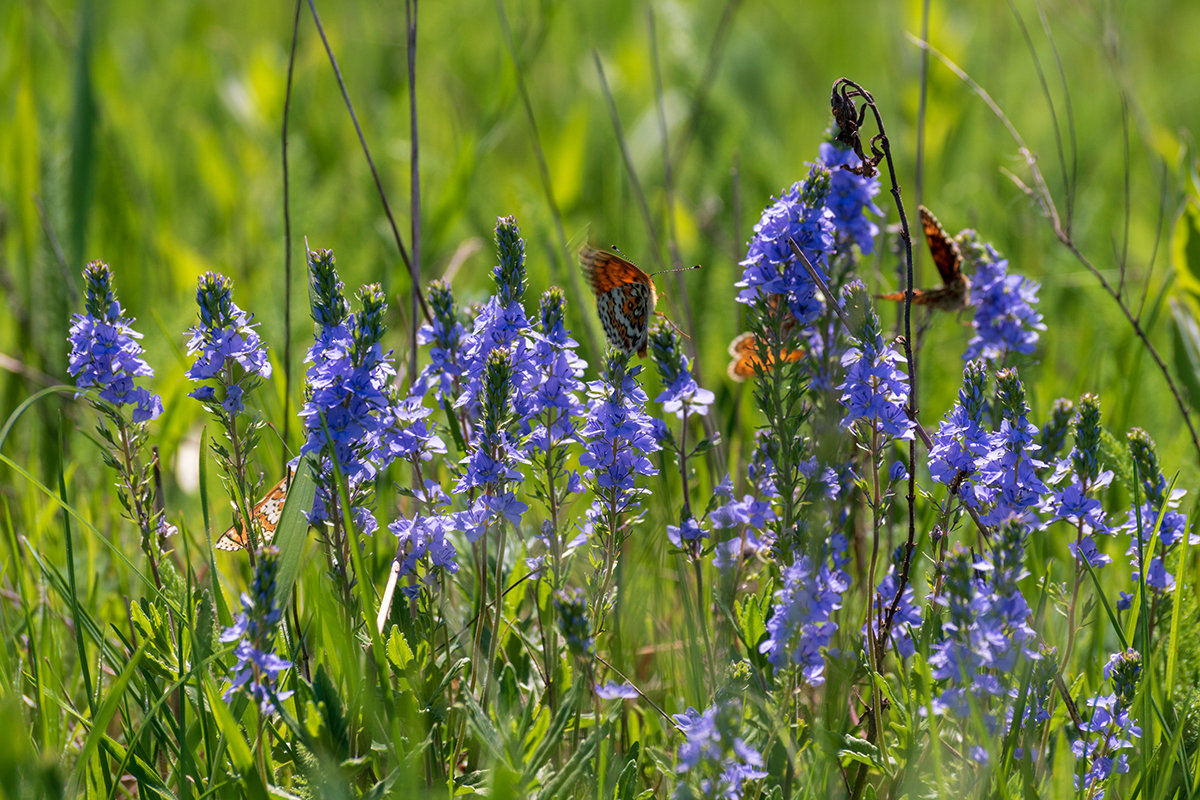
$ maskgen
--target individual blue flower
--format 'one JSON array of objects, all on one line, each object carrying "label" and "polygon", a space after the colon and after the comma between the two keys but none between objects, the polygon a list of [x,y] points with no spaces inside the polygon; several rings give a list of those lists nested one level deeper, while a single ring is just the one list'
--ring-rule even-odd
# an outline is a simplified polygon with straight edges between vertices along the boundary
[{"label": "individual blue flower", "polygon": [[212,403],[221,395],[220,409],[227,414],[236,415],[244,409],[243,397],[247,388],[252,389],[272,374],[266,346],[255,330],[251,315],[241,310],[232,300],[232,279],[211,271],[199,277],[196,296],[201,322],[188,330],[187,354],[197,357],[185,376],[194,381],[215,380],[221,389],[221,393],[214,393],[211,386],[203,385],[189,395],[204,402]]},{"label": "individual blue flower", "polygon": [[742,798],[745,782],[767,777],[761,754],[745,742],[740,735],[742,712],[741,703],[734,698],[712,706],[702,713],[691,707],[682,714],[673,715],[672,719],[676,727],[686,738],[680,746],[676,771],[685,778],[677,786],[673,795],[674,800],[691,800],[695,798]]},{"label": "individual blue flower", "polygon": [[760,645],[760,652],[767,654],[768,660],[777,671],[792,665],[797,665],[806,683],[811,686],[821,685],[824,681],[825,661],[823,651],[829,644],[838,626],[832,619],[832,613],[841,607],[842,597],[849,584],[848,576],[842,571],[822,563],[818,568],[807,555],[801,555],[783,571],[783,586],[776,594],[771,617],[767,623],[768,639]]},{"label": "individual blue flower", "polygon": [[860,312],[861,320],[858,329],[852,332],[857,346],[848,350],[842,357],[842,365],[846,369],[845,380],[838,388],[841,393],[839,400],[846,411],[841,423],[843,427],[850,427],[860,420],[875,424],[886,435],[902,440],[913,438],[915,425],[908,417],[905,408],[910,389],[907,377],[897,365],[906,363],[904,357],[891,347],[884,344],[878,317],[866,298],[865,288],[857,281],[847,286],[845,294],[847,306]]},{"label": "individual blue flower", "polygon": [[153,370],[141,356],[144,350],[137,342],[142,336],[132,328],[132,319],[123,317],[124,312],[117,300],[109,266],[101,261],[93,261],[84,268],[83,274],[86,286],[85,314],[73,314],[68,340],[71,346],[68,363],[68,373],[75,378],[78,390],[99,389],[99,398],[116,406],[133,405],[132,422],[141,423],[157,418],[163,409],[160,397],[135,384],[133,377],[153,376]]},{"label": "individual blue flower", "polygon": [[627,683],[621,684],[612,682],[602,685],[597,685],[595,688],[596,695],[602,699],[636,699],[639,695],[638,689]]},{"label": "individual blue flower", "polygon": [[827,204],[832,213],[839,242],[856,244],[865,256],[873,252],[875,238],[879,230],[878,225],[867,217],[867,212],[881,217],[882,213],[873,200],[880,190],[878,177],[866,178],[841,166],[858,167],[861,162],[854,152],[835,143],[821,143],[819,150],[819,160],[831,172],[830,188]]},{"label": "individual blue flower", "polygon": [[974,265],[974,274],[971,278],[971,303],[976,307],[972,324],[975,334],[968,344],[963,360],[981,358],[995,362],[1003,362],[1010,353],[1028,354],[1034,352],[1040,331],[1046,330],[1042,315],[1035,308],[1039,284],[1022,276],[1008,273],[1008,262],[989,244],[980,243],[974,231],[961,233],[959,241],[967,265]]},{"label": "individual blue flower", "polygon": [[735,285],[741,289],[737,298],[739,302],[751,303],[763,295],[783,295],[794,316],[802,324],[812,323],[825,308],[810,275],[790,247],[794,241],[823,280],[828,280],[825,270],[835,243],[834,213],[826,206],[831,180],[829,168],[814,164],[807,178],[784,192],[764,211],[760,220],[755,226],[746,259],[741,262],[743,269],[742,279]]},{"label": "individual blue flower", "polygon": [[258,704],[263,714],[279,713],[278,703],[292,695],[293,691],[279,691],[279,676],[292,664],[275,654],[274,649],[278,626],[282,616],[276,593],[276,579],[278,571],[279,548],[268,546],[259,551],[250,593],[241,594],[242,612],[231,626],[220,635],[220,642],[238,642],[233,651],[238,661],[231,673],[223,698],[228,702],[238,690],[245,689]]}]

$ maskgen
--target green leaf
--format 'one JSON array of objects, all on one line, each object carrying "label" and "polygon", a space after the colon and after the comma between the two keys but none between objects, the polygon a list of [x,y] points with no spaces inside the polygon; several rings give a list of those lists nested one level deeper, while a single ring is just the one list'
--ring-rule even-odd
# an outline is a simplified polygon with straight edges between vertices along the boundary
[{"label": "green leaf", "polygon": [[393,624],[390,631],[386,647],[386,651],[389,662],[398,670],[402,670],[413,660],[413,653],[407,642],[406,637],[400,631],[397,625]]},{"label": "green leaf", "polygon": [[305,457],[298,464],[289,487],[274,541],[280,552],[276,588],[276,598],[281,607],[285,604],[292,587],[298,575],[309,528],[305,514],[311,509],[316,490],[311,467],[313,463],[311,457]]}]

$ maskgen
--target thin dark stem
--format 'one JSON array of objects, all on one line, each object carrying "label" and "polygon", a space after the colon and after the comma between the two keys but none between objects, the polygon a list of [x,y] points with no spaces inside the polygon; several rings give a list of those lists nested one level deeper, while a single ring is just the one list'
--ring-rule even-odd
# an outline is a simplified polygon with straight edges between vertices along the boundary
[{"label": "thin dark stem", "polygon": [[404,244],[363,132],[356,115],[336,59],[322,25],[313,0],[307,0],[316,27],[325,49],[365,157],[401,257],[409,274],[414,292],[426,321],[432,321],[419,281],[419,277],[414,271],[414,265]]},{"label": "thin dark stem", "polygon": [[[411,145],[410,168],[410,208],[412,255],[411,275],[414,286],[419,286],[421,282],[420,197],[418,131],[418,121],[416,87],[417,7],[418,0],[405,0],[407,40],[408,81],[410,104],[410,133]],[[414,291],[411,303],[409,377],[410,382],[417,378],[417,366],[418,294]]]},{"label": "thin dark stem", "polygon": [[[283,357],[284,379],[284,400],[282,430],[283,443],[281,472],[287,472],[289,430],[291,419],[291,395],[290,391],[292,372],[292,304],[291,300],[292,278],[290,198],[290,176],[288,164],[288,124],[298,38],[298,30],[302,0],[297,0],[294,13],[292,37],[289,55],[281,129],[281,150],[285,239],[284,267],[285,271],[285,328]],[[307,661],[305,667],[307,676]]]}]

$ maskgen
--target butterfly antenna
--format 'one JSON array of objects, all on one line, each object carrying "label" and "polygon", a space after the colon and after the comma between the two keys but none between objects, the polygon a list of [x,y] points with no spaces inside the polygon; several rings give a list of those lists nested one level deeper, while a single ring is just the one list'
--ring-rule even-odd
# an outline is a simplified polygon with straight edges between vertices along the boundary
[{"label": "butterfly antenna", "polygon": [[697,264],[685,267],[666,269],[650,273],[651,278],[656,275],[674,273],[693,270],[702,268],[702,264]]}]

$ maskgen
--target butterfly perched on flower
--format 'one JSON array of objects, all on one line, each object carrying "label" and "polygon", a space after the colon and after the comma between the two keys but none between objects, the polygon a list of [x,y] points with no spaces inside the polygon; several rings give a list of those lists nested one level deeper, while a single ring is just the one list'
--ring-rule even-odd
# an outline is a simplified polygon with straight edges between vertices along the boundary
[{"label": "butterfly perched on flower", "polygon": [[665,272],[677,272],[701,268],[700,264],[648,274],[617,252],[596,249],[584,244],[579,254],[582,269],[596,298],[597,308],[609,345],[629,355],[636,353],[643,358],[647,354],[650,322],[658,296],[651,276]]},{"label": "butterfly perched on flower", "polygon": [[579,252],[582,268],[596,299],[598,313],[609,344],[631,356],[634,352],[643,357],[647,354],[650,321],[657,299],[657,293],[650,275],[620,255],[606,250],[600,250],[584,245]]},{"label": "butterfly perched on flower", "polygon": [[[957,312],[966,309],[970,303],[970,281],[962,272],[963,257],[960,248],[953,238],[949,236],[939,221],[923,204],[919,209],[923,231],[935,264],[944,284],[934,289],[914,289],[912,303],[946,311]],[[905,291],[879,295],[880,299],[900,301],[905,300]]]},{"label": "butterfly perched on flower", "polygon": [[[258,525],[261,532],[261,541],[257,542],[259,547],[269,544],[272,540],[278,527],[287,497],[289,474],[284,477],[255,504],[251,513],[252,521]],[[214,545],[217,550],[234,551],[246,548],[248,543],[247,533],[244,529],[239,531],[237,525],[231,525],[218,539]]]}]

